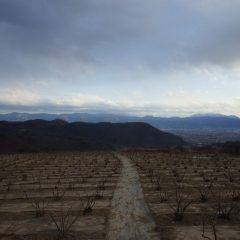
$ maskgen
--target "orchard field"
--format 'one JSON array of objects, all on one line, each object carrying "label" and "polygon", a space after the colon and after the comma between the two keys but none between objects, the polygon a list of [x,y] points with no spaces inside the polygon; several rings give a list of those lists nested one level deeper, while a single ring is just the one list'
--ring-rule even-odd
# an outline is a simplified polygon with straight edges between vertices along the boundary
[{"label": "orchard field", "polygon": [[118,178],[121,166],[120,162],[112,153],[92,152],[86,153],[29,154],[9,155],[2,155],[0,158],[0,204],[0,230],[2,238],[41,239],[69,238],[84,239],[104,239],[106,234],[106,230],[111,201]]},{"label": "orchard field", "polygon": [[142,151],[140,152],[128,152],[127,155],[132,161],[139,172],[141,183],[146,201],[154,218],[157,228],[160,233],[162,239],[209,239],[236,240],[240,238],[240,158],[233,156],[214,153],[184,152],[156,152]]},{"label": "orchard field", "polygon": [[129,151],[117,152],[99,152],[45,153],[0,155],[0,239],[51,239],[55,240],[64,239],[135,239],[188,240],[208,239],[213,240],[240,240],[240,157],[215,153],[184,151]]}]

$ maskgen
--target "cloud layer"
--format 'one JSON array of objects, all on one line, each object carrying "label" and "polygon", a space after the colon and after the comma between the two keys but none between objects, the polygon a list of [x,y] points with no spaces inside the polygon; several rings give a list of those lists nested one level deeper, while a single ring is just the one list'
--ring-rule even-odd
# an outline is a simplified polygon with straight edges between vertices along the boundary
[{"label": "cloud layer", "polygon": [[[21,106],[45,105],[54,106],[59,102],[66,106],[83,106],[82,100],[86,106],[99,106],[99,101],[104,109],[105,104],[117,107],[125,99],[137,108],[138,99],[130,97],[126,99],[126,94],[130,88],[131,92],[143,91],[148,88],[150,92],[157,88],[161,93],[159,99],[145,95],[140,104],[148,112],[152,105],[168,105],[161,96],[170,91],[177,95],[180,87],[189,92],[199,89],[212,92],[212,97],[208,100],[201,99],[202,103],[214,102],[218,104],[225,101],[223,81],[227,84],[234,85],[233,90],[240,87],[239,79],[240,45],[240,2],[236,0],[223,1],[217,0],[200,0],[196,1],[188,0],[124,0],[120,1],[114,0],[50,0],[0,0],[0,83],[3,91],[0,102],[6,109],[8,105]],[[227,96],[227,103],[235,110],[238,106],[235,102],[236,95]],[[214,89],[216,84],[220,86],[218,93]],[[176,100],[176,109],[185,112],[178,105]],[[76,101],[79,96],[83,96],[80,102]],[[23,97],[19,97],[19,91],[23,92]],[[119,89],[118,93],[114,94],[115,89]],[[189,108],[193,104],[189,102]]]}]

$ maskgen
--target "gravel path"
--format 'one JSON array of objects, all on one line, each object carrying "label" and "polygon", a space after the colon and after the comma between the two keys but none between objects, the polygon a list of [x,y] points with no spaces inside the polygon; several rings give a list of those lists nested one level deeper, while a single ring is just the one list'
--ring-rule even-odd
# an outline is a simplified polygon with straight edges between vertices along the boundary
[{"label": "gravel path", "polygon": [[112,204],[112,208],[109,221],[107,240],[114,240],[151,240],[160,239],[159,235],[155,230],[155,224],[152,218],[148,208],[144,200],[141,186],[139,178],[137,171],[128,158],[116,153],[116,155],[122,162],[123,166],[120,178],[113,196]]}]

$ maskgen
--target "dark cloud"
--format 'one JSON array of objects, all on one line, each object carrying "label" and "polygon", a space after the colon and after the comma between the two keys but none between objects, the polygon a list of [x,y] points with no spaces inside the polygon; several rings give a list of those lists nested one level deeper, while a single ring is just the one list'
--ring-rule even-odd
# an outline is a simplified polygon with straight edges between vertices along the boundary
[{"label": "dark cloud", "polygon": [[[115,63],[127,68],[140,64],[148,68],[167,69],[171,67],[182,66],[183,64],[196,65],[204,63],[225,65],[239,59],[240,48],[239,43],[240,39],[239,16],[240,4],[236,1],[231,1],[227,4],[221,1],[200,0],[197,4],[189,0],[158,1],[130,0],[117,1],[104,0],[100,1],[94,0],[49,0],[0,0],[0,47],[1,51],[0,60],[0,73],[1,81],[15,79],[13,80],[40,78],[60,78],[56,72],[63,71],[66,75],[70,74],[70,78],[74,75],[81,74],[81,70],[85,66],[96,68],[102,64],[108,67]],[[68,68],[72,65],[74,69],[69,73]]]},{"label": "dark cloud", "polygon": [[[135,28],[140,28],[137,22],[135,25],[128,16],[126,3],[122,6],[116,2],[106,1],[101,1],[84,0],[80,1],[72,0],[68,1],[64,0],[52,1],[40,0],[22,0],[18,1],[10,0],[0,1],[0,47],[1,51],[0,60],[0,64],[1,80],[16,80],[18,81],[37,78],[47,79],[64,77],[70,79],[74,76],[81,74],[85,67],[94,67],[95,62],[99,63],[105,58],[104,53],[95,53],[101,50],[101,44],[111,44],[115,42],[121,45],[124,40],[129,38],[129,36],[134,35]],[[113,58],[117,57],[117,53],[115,49],[115,55],[109,57]]]},{"label": "dark cloud", "polygon": [[[64,90],[64,86],[59,87],[60,82],[67,85],[69,81],[76,81],[80,82],[92,75],[95,82],[89,82],[89,87],[99,81],[128,81],[135,76],[141,76],[145,79],[159,73],[159,81],[165,81],[161,76],[166,76],[166,72],[171,72],[183,69],[187,73],[193,68],[199,68],[213,65],[222,68],[230,68],[232,64],[240,61],[240,14],[240,2],[236,0],[223,1],[217,0],[200,0],[196,1],[188,0],[91,0],[0,0],[0,83],[14,92],[20,83],[22,88],[32,86],[37,82],[54,82],[55,92]],[[36,85],[34,91],[39,94],[38,85]],[[3,104],[0,108],[7,108]],[[51,109],[58,107],[54,105]],[[165,75],[161,75],[163,71]]]}]

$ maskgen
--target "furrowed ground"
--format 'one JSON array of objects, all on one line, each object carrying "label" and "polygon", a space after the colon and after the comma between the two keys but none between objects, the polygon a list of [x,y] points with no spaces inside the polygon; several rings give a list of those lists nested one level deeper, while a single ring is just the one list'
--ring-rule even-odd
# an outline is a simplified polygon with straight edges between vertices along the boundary
[{"label": "furrowed ground", "polygon": [[186,153],[134,151],[125,153],[132,161],[138,170],[146,201],[153,215],[162,240],[172,240],[176,239],[181,240],[207,239],[212,240],[240,240],[240,158],[221,154]]},{"label": "furrowed ground", "polygon": [[121,162],[111,152],[107,153],[99,152],[88,152],[85,153],[39,154],[1,155],[0,159],[0,231],[1,237],[5,239],[65,239],[105,239],[111,202],[121,168]]},{"label": "furrowed ground", "polygon": [[203,239],[218,240],[240,240],[240,158],[228,155],[208,153],[161,151],[126,151],[121,153],[105,152],[18,154],[0,156],[0,239],[38,239],[42,240],[77,239],[122,239],[126,240],[130,239],[193,240]]}]

